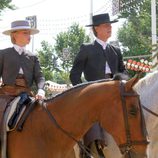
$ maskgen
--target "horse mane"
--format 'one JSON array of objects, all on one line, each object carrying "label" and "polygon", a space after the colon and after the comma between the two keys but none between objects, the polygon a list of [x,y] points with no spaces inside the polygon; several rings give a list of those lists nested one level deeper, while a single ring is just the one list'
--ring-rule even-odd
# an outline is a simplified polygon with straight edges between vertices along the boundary
[{"label": "horse mane", "polygon": [[151,88],[154,84],[152,83],[157,83],[158,77],[158,71],[157,70],[152,72],[151,72],[146,75],[146,76],[142,78],[137,82],[133,88],[135,90],[139,93],[141,91],[145,91],[145,89],[149,90],[149,86]]},{"label": "horse mane", "polygon": [[51,101],[63,95],[68,93],[69,92],[73,91],[75,89],[82,88],[80,87],[85,87],[91,84],[97,83],[104,82],[112,81],[114,79],[100,79],[102,80],[97,80],[93,81],[85,82],[78,84],[64,91],[53,96],[49,98],[45,99],[46,102]]}]

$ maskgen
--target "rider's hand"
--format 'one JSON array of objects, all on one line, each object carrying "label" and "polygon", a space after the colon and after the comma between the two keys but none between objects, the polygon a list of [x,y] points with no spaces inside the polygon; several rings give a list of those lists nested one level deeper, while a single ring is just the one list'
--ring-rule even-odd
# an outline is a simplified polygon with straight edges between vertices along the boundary
[{"label": "rider's hand", "polygon": [[38,92],[35,97],[36,100],[41,100],[45,99],[45,91],[43,89],[39,89]]}]

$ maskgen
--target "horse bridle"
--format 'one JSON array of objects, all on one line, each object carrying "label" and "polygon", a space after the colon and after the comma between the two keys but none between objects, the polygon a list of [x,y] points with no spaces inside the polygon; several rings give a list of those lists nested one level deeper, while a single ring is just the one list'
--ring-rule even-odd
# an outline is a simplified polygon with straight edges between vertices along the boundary
[{"label": "horse bridle", "polygon": [[144,110],[145,110],[151,114],[156,117],[158,117],[158,114],[146,107],[142,104],[141,104]]},{"label": "horse bridle", "polygon": [[[139,100],[139,95],[135,92],[126,92],[125,89],[125,82],[121,81],[120,83],[120,87],[122,104],[123,113],[124,117],[124,121],[126,130],[126,143],[122,144],[119,145],[120,148],[123,155],[128,156],[130,158],[132,158],[132,146],[135,145],[148,144],[148,141],[145,139],[141,141],[132,141],[131,139],[130,126],[128,120],[128,113],[126,105],[126,97],[138,97]],[[48,115],[50,119],[55,125],[58,128],[69,137],[76,142],[79,146],[87,155],[92,156],[91,154],[85,145],[80,141],[79,141],[75,138],[67,131],[60,126],[54,117],[48,109],[46,103],[42,102],[41,105],[44,110]],[[147,133],[145,126],[144,118],[143,116],[142,109],[139,101],[139,106],[141,110],[142,122],[142,132],[144,133],[144,137],[146,137]]]},{"label": "horse bridle", "polygon": [[[142,109],[140,102],[139,95],[135,92],[134,91],[130,92],[126,92],[125,89],[125,82],[123,81],[121,81],[120,84],[121,98],[122,102],[122,106],[124,118],[125,127],[126,135],[126,142],[127,143],[121,144],[119,146],[121,150],[122,154],[128,156],[130,158],[132,158],[132,146],[135,145],[141,145],[145,144],[144,145],[149,143],[146,138],[147,134],[147,132],[146,128],[143,114]],[[142,132],[143,134],[145,139],[140,141],[135,141],[137,140],[132,141],[131,139],[130,126],[128,120],[128,113],[126,105],[126,97],[137,97],[139,101],[139,106],[141,115],[142,127]]]}]

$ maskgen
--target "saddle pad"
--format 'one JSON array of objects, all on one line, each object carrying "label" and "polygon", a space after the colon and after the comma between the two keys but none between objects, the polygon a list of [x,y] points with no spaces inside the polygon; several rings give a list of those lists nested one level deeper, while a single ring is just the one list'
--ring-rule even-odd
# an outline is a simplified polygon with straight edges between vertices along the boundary
[{"label": "saddle pad", "polygon": [[10,104],[10,110],[7,118],[6,125],[6,130],[7,132],[13,130],[14,130],[14,129],[16,126],[23,113],[24,112],[26,107],[24,106],[21,112],[18,117],[18,119],[14,128],[12,129],[11,130],[8,126],[8,123],[11,117],[14,113],[16,109],[17,105],[18,101],[19,103],[20,97],[21,96],[17,96]]}]

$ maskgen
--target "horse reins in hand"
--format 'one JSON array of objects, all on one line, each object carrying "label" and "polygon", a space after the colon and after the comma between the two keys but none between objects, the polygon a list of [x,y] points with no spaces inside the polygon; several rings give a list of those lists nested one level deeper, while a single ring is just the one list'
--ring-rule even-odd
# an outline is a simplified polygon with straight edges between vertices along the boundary
[{"label": "horse reins in hand", "polygon": [[67,131],[60,126],[54,117],[50,112],[47,107],[47,104],[43,102],[40,103],[40,104],[45,112],[47,113],[50,119],[55,125],[56,127],[60,129],[64,134],[65,132],[65,136],[66,135],[76,142],[78,145],[88,156],[93,158],[93,157],[90,152],[90,149],[84,145],[81,141],[79,141],[75,138]]}]

